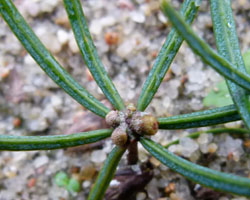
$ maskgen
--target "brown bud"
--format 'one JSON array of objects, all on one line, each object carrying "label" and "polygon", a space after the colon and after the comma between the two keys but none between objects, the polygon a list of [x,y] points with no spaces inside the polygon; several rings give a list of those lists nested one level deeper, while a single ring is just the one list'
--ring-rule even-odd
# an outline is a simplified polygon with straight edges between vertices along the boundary
[{"label": "brown bud", "polygon": [[119,111],[111,110],[113,111],[111,111],[107,114],[105,118],[106,122],[109,126],[114,127],[118,126],[120,122],[119,113]]},{"label": "brown bud", "polygon": [[144,115],[141,120],[142,120],[141,131],[143,134],[148,135],[155,135],[157,133],[158,129],[158,122],[156,118],[154,116],[150,115]]},{"label": "brown bud", "polygon": [[150,114],[148,114],[141,112],[137,112],[133,115],[130,126],[133,131],[134,131],[138,134],[143,135],[153,135],[157,133],[158,129],[158,123],[156,118]]},{"label": "brown bud", "polygon": [[125,145],[127,143],[128,137],[126,131],[126,126],[120,125],[120,126],[116,128],[113,132],[111,136],[112,142],[118,146],[122,146],[121,147]]}]

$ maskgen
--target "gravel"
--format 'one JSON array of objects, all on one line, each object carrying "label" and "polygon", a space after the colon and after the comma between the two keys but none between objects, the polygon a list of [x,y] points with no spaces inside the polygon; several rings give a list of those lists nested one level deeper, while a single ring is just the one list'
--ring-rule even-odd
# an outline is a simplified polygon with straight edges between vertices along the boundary
[{"label": "gravel", "polygon": [[[0,134],[15,135],[53,135],[104,128],[106,124],[99,117],[95,117],[66,94],[55,84],[51,81],[28,54],[11,32],[4,21],[0,18]],[[83,1],[84,10],[89,24],[90,30],[99,54],[104,65],[125,102],[136,103],[143,84],[154,62],[156,56],[170,29],[169,23],[160,11],[158,1],[138,0],[101,0]],[[114,145],[108,139],[101,143],[65,150],[21,152],[8,152],[4,151],[0,153],[0,200],[43,200],[86,199],[97,173]],[[97,98],[110,107],[101,91],[93,80],[82,59],[67,18],[62,1],[56,0],[15,0],[14,2],[40,39],[69,73]],[[171,70],[167,75],[147,110],[157,116],[168,116],[205,109],[201,101],[215,85],[222,79],[214,70],[202,63],[184,42],[172,65]],[[210,168],[248,177],[250,176],[249,148],[241,138],[235,138],[225,133],[221,135],[202,134],[196,140],[184,137],[192,132],[199,130],[207,130],[208,128],[173,131],[160,131],[152,139],[164,145],[180,137],[180,144],[171,146],[169,150],[192,161]],[[146,187],[135,195],[135,200],[160,200],[167,199],[176,200],[207,199],[205,194],[212,195],[210,199],[229,200],[245,200],[247,198],[215,192],[208,190],[206,194],[203,187],[188,181],[151,157],[139,143],[139,164],[131,167],[137,174],[141,173],[140,167],[148,163],[152,163],[154,176]],[[234,1],[233,5],[242,52],[249,48],[250,42],[249,16],[250,4],[247,0]],[[215,47],[211,20],[208,8],[208,1],[203,1],[198,17],[194,22],[193,29],[213,47]],[[55,184],[54,177],[60,171],[66,172],[71,177],[76,177],[81,183],[81,191],[73,194]],[[118,170],[126,170],[126,156],[123,157]],[[241,127],[241,122],[226,124],[227,127]],[[173,1],[174,7],[179,7],[179,1]],[[115,187],[118,182],[114,179],[112,183]],[[110,41],[110,35],[116,38]]]}]

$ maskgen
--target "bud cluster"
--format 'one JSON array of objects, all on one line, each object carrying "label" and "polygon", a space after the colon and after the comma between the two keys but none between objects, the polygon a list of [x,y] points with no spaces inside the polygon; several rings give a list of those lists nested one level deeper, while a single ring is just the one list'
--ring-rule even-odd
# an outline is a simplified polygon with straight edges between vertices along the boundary
[{"label": "bud cluster", "polygon": [[149,113],[137,111],[133,104],[129,104],[126,110],[124,111],[111,110],[106,116],[106,123],[110,126],[114,128],[111,138],[114,144],[118,145],[119,146],[124,146],[129,143],[129,141],[133,139],[138,138],[141,136],[146,135],[150,136],[156,134],[158,130],[158,123],[156,118]]}]

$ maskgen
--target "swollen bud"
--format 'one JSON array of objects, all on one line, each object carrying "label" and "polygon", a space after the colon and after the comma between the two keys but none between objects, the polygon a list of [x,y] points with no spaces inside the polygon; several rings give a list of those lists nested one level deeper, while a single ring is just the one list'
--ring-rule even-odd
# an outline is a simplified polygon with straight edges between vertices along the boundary
[{"label": "swollen bud", "polygon": [[128,136],[126,132],[126,126],[122,125],[121,125],[117,127],[113,132],[111,136],[112,142],[118,146],[122,147],[127,143],[128,137]]},{"label": "swollen bud", "polygon": [[118,126],[120,124],[119,111],[111,110],[113,111],[111,111],[107,114],[105,118],[106,122],[109,126],[114,127]]},{"label": "swollen bud", "polygon": [[157,133],[158,129],[158,122],[156,118],[154,116],[150,115],[146,115],[142,117],[142,122],[141,129],[142,133],[144,133],[146,135],[155,135]]},{"label": "swollen bud", "polygon": [[132,130],[136,132],[137,134],[144,135],[153,135],[157,133],[158,129],[158,122],[156,118],[150,114],[141,112],[138,112],[134,114],[132,118],[131,123],[130,125]]}]

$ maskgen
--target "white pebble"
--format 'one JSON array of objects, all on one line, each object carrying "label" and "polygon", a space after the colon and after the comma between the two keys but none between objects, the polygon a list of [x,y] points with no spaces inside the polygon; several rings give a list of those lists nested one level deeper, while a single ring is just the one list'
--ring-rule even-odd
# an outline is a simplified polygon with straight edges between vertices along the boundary
[{"label": "white pebble", "polygon": [[70,49],[72,52],[73,53],[79,53],[80,50],[79,49],[73,34],[72,32],[70,35],[68,44]]},{"label": "white pebble", "polygon": [[139,174],[141,173],[141,169],[139,165],[135,164],[136,165],[131,165],[131,169],[135,172]]},{"label": "white pebble", "polygon": [[24,56],[24,61],[25,65],[32,65],[36,64],[35,60],[32,58],[34,57],[32,57],[28,54],[26,54],[25,58]]},{"label": "white pebble", "polygon": [[45,26],[41,26],[36,29],[35,32],[38,36],[42,42],[45,46],[49,50],[54,53],[59,53],[61,50],[62,45],[61,44],[58,39],[53,32],[52,32],[44,25]]},{"label": "white pebble", "polygon": [[86,180],[86,181],[83,182],[82,185],[83,188],[89,188],[91,184],[91,182]]},{"label": "white pebble", "polygon": [[123,58],[126,58],[130,56],[134,48],[134,42],[129,39],[127,40],[126,40],[118,47],[117,52],[118,55]]},{"label": "white pebble", "polygon": [[28,155],[27,152],[12,152],[13,162],[19,162],[23,160],[27,159]]},{"label": "white pebble", "polygon": [[57,5],[58,4],[58,0],[43,0],[42,2],[41,0],[40,6],[40,10],[43,12],[47,12],[49,13],[53,11]]},{"label": "white pebble", "polygon": [[146,186],[149,197],[149,198],[154,199],[158,199],[160,196],[160,194],[157,187],[157,182],[156,178],[153,178],[147,186]]},{"label": "white pebble", "polygon": [[52,105],[55,109],[59,109],[62,105],[62,99],[60,97],[56,96],[52,96],[50,100]]},{"label": "white pebble", "polygon": [[203,108],[203,104],[201,100],[197,98],[192,98],[191,103],[190,101],[190,106],[193,110],[198,111],[196,110],[201,110]]},{"label": "white pebble", "polygon": [[38,168],[48,163],[49,162],[49,158],[47,156],[43,155],[43,156],[38,157],[34,160],[33,164],[35,168]]},{"label": "white pebble", "polygon": [[105,152],[102,150],[96,150],[92,152],[91,155],[91,161],[95,163],[103,163],[105,160],[107,156]]},{"label": "white pebble", "polygon": [[51,122],[59,117],[58,116],[58,115],[56,111],[51,105],[52,104],[47,104],[49,105],[46,105],[41,114],[42,116],[42,117],[47,119]]},{"label": "white pebble", "polygon": [[117,21],[115,17],[111,16],[108,16],[101,18],[100,22],[102,26],[103,27],[107,27],[115,25]]},{"label": "white pebble", "polygon": [[230,136],[226,136],[226,139],[219,144],[219,149],[217,153],[219,156],[228,157],[231,153],[233,157],[233,160],[238,161],[239,161],[240,156],[244,153],[242,146],[242,140],[238,139],[234,139]]},{"label": "white pebble", "polygon": [[202,153],[207,153],[209,152],[209,148],[208,146],[211,141],[212,141],[213,137],[211,134],[208,134],[205,133],[201,134],[197,140],[198,144],[199,142],[200,149]]},{"label": "white pebble", "polygon": [[23,10],[24,8],[30,16],[35,17],[39,14],[40,10],[40,8],[39,4],[33,1],[27,0],[25,1],[24,1],[22,5],[23,6]]},{"label": "white pebble", "polygon": [[170,152],[180,155],[182,150],[180,145],[171,145],[168,149]]},{"label": "white pebble", "polygon": [[131,13],[131,17],[134,22],[140,23],[144,23],[146,18],[145,19],[145,15],[141,12],[137,11],[135,11]]},{"label": "white pebble", "polygon": [[170,80],[167,85],[166,90],[168,95],[171,99],[175,99],[177,98],[179,94],[178,89],[180,85],[180,81],[179,81],[175,79],[174,80]]},{"label": "white pebble", "polygon": [[171,67],[173,73],[177,76],[181,75],[182,71],[181,66],[179,64],[173,63]]},{"label": "white pebble", "polygon": [[165,24],[167,21],[166,15],[165,17],[162,13],[163,12],[159,12],[158,15],[158,17],[159,21],[160,21]]},{"label": "white pebble", "polygon": [[184,137],[180,139],[180,144],[182,151],[183,152],[181,152],[183,156],[187,157],[191,157],[193,153],[197,150],[198,150],[199,146],[195,141],[187,137]]},{"label": "white pebble", "polygon": [[100,19],[95,19],[94,21],[93,19],[90,25],[90,28],[89,29],[91,34],[100,35],[102,31],[103,28],[101,23]]},{"label": "white pebble", "polygon": [[63,45],[67,43],[69,39],[69,33],[68,32],[61,29],[57,31],[57,37],[59,42]]},{"label": "white pebble", "polygon": [[114,181],[113,179],[110,183],[110,186],[119,186],[120,184],[120,182],[114,179]]},{"label": "white pebble", "polygon": [[62,46],[60,42],[58,41],[57,37],[53,34],[48,34],[44,35],[44,36],[40,38],[44,43],[44,44],[48,49],[49,50],[53,53],[59,53],[61,50]]},{"label": "white pebble", "polygon": [[199,144],[206,144],[211,142],[213,138],[214,137],[210,134],[202,133],[204,134],[201,134],[197,140]]},{"label": "white pebble", "polygon": [[193,83],[202,84],[207,81],[207,77],[205,73],[202,71],[194,70],[192,70],[188,72],[187,75],[190,82]]}]

